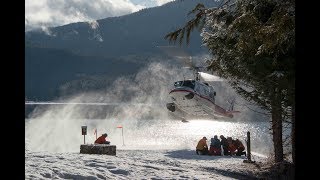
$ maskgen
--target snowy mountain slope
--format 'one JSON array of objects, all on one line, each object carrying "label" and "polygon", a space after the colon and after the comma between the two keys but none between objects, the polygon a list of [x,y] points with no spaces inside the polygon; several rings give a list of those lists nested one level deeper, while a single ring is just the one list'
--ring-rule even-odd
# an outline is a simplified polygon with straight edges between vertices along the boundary
[{"label": "snowy mountain slope", "polygon": [[[94,22],[79,22],[57,27],[49,28],[45,31],[30,31],[26,32],[25,40],[27,45],[34,45],[42,47],[62,49],[66,49],[82,55],[91,55],[108,57],[121,56],[132,54],[141,54],[154,53],[160,51],[155,47],[158,45],[167,45],[168,41],[163,38],[167,33],[176,29],[186,23],[192,16],[187,15],[199,2],[209,6],[216,6],[218,3],[212,0],[200,0],[198,1],[188,0],[172,2],[159,7],[144,9],[132,14],[118,17],[114,17],[98,20]],[[190,44],[189,50],[196,53],[201,49],[201,42],[199,32],[194,31]]]}]

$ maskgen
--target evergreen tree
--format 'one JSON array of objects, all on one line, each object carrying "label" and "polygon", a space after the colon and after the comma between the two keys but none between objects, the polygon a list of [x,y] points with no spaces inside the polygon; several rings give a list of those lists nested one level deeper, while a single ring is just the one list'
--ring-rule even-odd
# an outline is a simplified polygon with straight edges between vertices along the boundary
[{"label": "evergreen tree", "polygon": [[284,160],[283,153],[282,126],[284,120],[290,118],[292,125],[292,142],[293,160],[295,160],[294,154],[295,148],[294,140],[295,128],[294,109],[295,111],[295,12],[295,5],[293,0],[240,0],[235,2],[229,1],[225,1],[221,6],[212,8],[206,8],[199,3],[191,12],[196,14],[195,18],[189,21],[184,27],[166,35],[165,38],[175,42],[178,38],[181,45],[185,36],[188,44],[190,33],[196,26],[202,30],[201,35],[204,43],[208,48],[213,57],[208,68],[214,71],[224,78],[228,79],[237,92],[249,101],[254,102],[271,113],[271,119],[273,141],[274,145],[275,161],[280,162]]}]

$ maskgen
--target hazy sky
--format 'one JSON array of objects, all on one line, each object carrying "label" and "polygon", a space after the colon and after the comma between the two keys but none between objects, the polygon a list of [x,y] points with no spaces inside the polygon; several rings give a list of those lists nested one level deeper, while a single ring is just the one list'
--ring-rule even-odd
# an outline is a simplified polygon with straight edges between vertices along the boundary
[{"label": "hazy sky", "polygon": [[36,28],[44,27],[49,26],[57,26],[67,24],[74,22],[85,21],[90,21],[104,18],[114,16],[119,16],[135,12],[143,8],[153,7],[161,5],[174,0],[25,0],[25,29],[28,30]]}]

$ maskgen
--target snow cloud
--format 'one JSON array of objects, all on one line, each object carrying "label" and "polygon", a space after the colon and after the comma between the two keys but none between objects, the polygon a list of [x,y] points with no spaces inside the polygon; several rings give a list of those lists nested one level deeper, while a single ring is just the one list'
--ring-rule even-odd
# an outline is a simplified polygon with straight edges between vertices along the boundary
[{"label": "snow cloud", "polygon": [[[272,151],[265,146],[266,143],[271,144],[271,139],[268,139],[269,132],[267,124],[263,124],[262,129],[255,126],[255,124],[249,124],[238,122],[221,122],[209,120],[196,120],[189,123],[183,123],[177,118],[169,118],[165,104],[169,101],[168,93],[175,81],[191,73],[187,68],[183,73],[179,67],[163,63],[159,63],[155,62],[144,68],[133,77],[120,77],[103,91],[80,94],[76,94],[72,97],[60,99],[61,101],[70,103],[65,105],[56,105],[38,106],[26,120],[26,150],[31,151],[70,152],[79,152],[79,146],[84,140],[81,134],[81,126],[86,125],[87,129],[86,143],[91,144],[95,141],[94,129],[98,128],[98,136],[105,132],[109,134],[108,140],[113,144],[122,149],[193,149],[199,139],[204,136],[212,137],[214,133],[244,139],[248,130],[252,133],[252,147],[256,151],[265,153]],[[221,85],[215,84],[216,89],[219,93],[217,101],[219,104],[229,99],[233,93],[228,91]],[[95,105],[91,106],[74,105],[78,102],[85,103],[112,103],[108,106]],[[236,110],[241,110],[242,118],[246,119],[250,118],[245,109],[240,109],[236,108]],[[123,139],[121,129],[117,128],[120,124],[123,128],[124,132]],[[125,146],[122,146],[124,141]]]},{"label": "snow cloud", "polygon": [[[159,124],[164,124],[164,119],[168,119],[165,105],[168,92],[177,75],[177,69],[171,66],[158,63],[153,63],[141,71],[132,78],[124,77],[120,77],[104,92],[95,92],[83,94],[79,94],[62,101],[67,102],[102,102],[123,103],[117,106],[93,106],[89,109],[84,106],[79,106],[71,104],[59,106],[43,106],[35,109],[30,117],[30,121],[26,122],[26,145],[30,150],[39,151],[64,152],[69,152],[78,151],[79,145],[84,141],[80,133],[79,135],[79,130],[82,125],[88,125],[88,136],[85,140],[89,143],[93,143],[95,139],[93,133],[93,128],[98,128],[98,136],[105,132],[109,133],[112,144],[122,145],[121,135],[115,135],[121,131],[115,127],[119,125],[124,125],[126,134],[124,139],[136,138],[130,140],[130,144],[126,145],[138,144],[146,146],[151,142],[138,142],[153,133],[158,131]],[[99,113],[106,114],[104,119],[92,119]],[[158,141],[154,140],[153,143],[167,143],[167,138],[162,141]],[[156,133],[155,138],[159,137],[160,133]],[[171,134],[171,128],[167,134]],[[117,139],[114,137],[121,137]]]},{"label": "snow cloud", "polygon": [[93,1],[81,0],[36,0],[38,1],[30,0],[25,0],[25,27],[26,31],[36,28],[51,26],[57,26],[66,24],[74,22],[89,21],[115,16],[119,16],[135,12],[146,7],[138,4],[134,4],[129,0],[97,0]]},{"label": "snow cloud", "polygon": [[172,1],[174,0],[155,0],[157,5],[159,6]]},{"label": "snow cloud", "polygon": [[142,5],[148,7],[160,6],[164,4],[175,0],[130,0],[132,3]]}]

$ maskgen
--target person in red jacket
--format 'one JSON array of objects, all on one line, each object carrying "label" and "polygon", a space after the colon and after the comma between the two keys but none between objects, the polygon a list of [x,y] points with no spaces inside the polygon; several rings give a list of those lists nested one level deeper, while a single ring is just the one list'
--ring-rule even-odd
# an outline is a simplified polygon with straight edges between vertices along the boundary
[{"label": "person in red jacket", "polygon": [[106,138],[108,136],[107,133],[102,134],[99,138],[96,139],[94,143],[97,144],[110,144],[110,141],[107,141]]},{"label": "person in red jacket", "polygon": [[236,149],[237,147],[236,154],[238,156],[245,155],[246,157],[246,153],[245,150],[244,152],[245,148],[242,142],[238,139],[236,139],[235,141]]},{"label": "person in red jacket", "polygon": [[232,137],[227,137],[228,146],[228,150],[230,153],[230,155],[235,155],[236,153],[236,151],[237,149],[235,144],[235,140],[232,139]]}]

